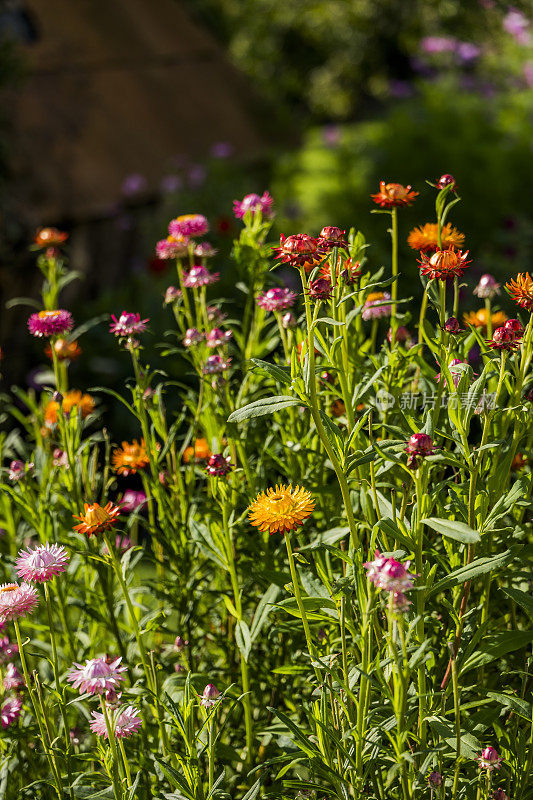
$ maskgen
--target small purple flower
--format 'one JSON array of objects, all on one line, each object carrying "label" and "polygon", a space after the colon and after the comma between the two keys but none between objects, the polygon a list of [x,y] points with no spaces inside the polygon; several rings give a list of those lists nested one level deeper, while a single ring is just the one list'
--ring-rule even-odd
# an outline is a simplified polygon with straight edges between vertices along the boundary
[{"label": "small purple flower", "polygon": [[443,781],[442,775],[437,771],[434,771],[429,774],[428,779],[429,784],[433,787],[439,787],[442,785]]},{"label": "small purple flower", "polygon": [[458,43],[456,39],[452,37],[436,36],[430,36],[422,39],[420,43],[420,47],[422,51],[428,54],[438,54],[446,52],[455,52]]},{"label": "small purple flower", "polygon": [[273,216],[272,207],[274,201],[268,191],[265,191],[262,196],[252,193],[247,195],[240,201],[234,200],[233,207],[234,214],[237,219],[243,219],[247,212],[251,211],[253,216],[257,211],[261,211],[263,217],[269,217]]},{"label": "small purple flower", "polygon": [[212,477],[223,477],[232,470],[233,466],[230,457],[225,457],[221,454],[215,454],[210,456],[205,470],[208,475]]},{"label": "small purple flower", "polygon": [[141,320],[139,313],[134,313],[123,311],[118,320],[113,314],[112,316],[113,322],[110,327],[110,331],[119,337],[130,337],[134,334],[140,333],[146,331],[146,324],[149,320],[147,319]]},{"label": "small purple flower", "polygon": [[224,331],[219,328],[214,328],[209,331],[206,337],[206,343],[208,347],[212,348],[222,346],[228,343],[232,336],[233,335],[231,330]]},{"label": "small purple flower", "polygon": [[201,697],[200,704],[205,708],[209,708],[216,704],[221,693],[214,684],[208,684],[205,688]]},{"label": "small purple flower", "polygon": [[31,315],[28,321],[28,327],[31,334],[36,337],[47,337],[58,336],[70,332],[73,327],[74,323],[71,313],[63,309],[43,311]]},{"label": "small purple flower", "polygon": [[195,327],[187,329],[183,342],[185,347],[190,347],[196,345],[204,339],[204,333],[201,332]]},{"label": "small purple flower", "polygon": [[182,179],[178,175],[170,174],[162,177],[159,185],[161,192],[165,194],[173,194],[179,191],[183,184]]},{"label": "small purple flower", "polygon": [[6,728],[14,722],[20,715],[22,707],[22,699],[18,696],[14,696],[7,699],[2,705],[0,709],[0,719],[3,728]]},{"label": "small purple flower", "polygon": [[135,173],[126,177],[122,184],[121,190],[125,196],[130,197],[137,195],[146,190],[147,186],[147,180],[142,174]]},{"label": "small purple flower", "polygon": [[145,492],[141,490],[127,489],[124,493],[120,506],[121,512],[127,513],[131,513],[146,504],[147,498]]},{"label": "small purple flower", "polygon": [[196,265],[191,268],[189,272],[184,274],[184,285],[188,288],[195,288],[208,285],[214,283],[219,280],[220,273],[211,273],[204,265]]},{"label": "small purple flower", "polygon": [[482,52],[480,47],[470,42],[459,42],[457,46],[456,53],[457,59],[463,64],[468,64],[478,58]]},{"label": "small purple flower", "polygon": [[[0,663],[5,663],[9,662],[16,657],[19,651],[17,643],[11,643],[8,636],[0,637]],[[3,622],[2,625],[3,628]]]},{"label": "small purple flower", "polygon": [[220,159],[225,159],[230,157],[234,152],[234,146],[229,142],[224,141],[220,141],[213,144],[210,149],[210,153],[213,158]]},{"label": "small purple flower", "polygon": [[202,370],[204,374],[212,374],[222,372],[228,369],[230,365],[232,359],[230,358],[225,359],[219,355],[212,355],[207,358],[207,361]]},{"label": "small purple flower", "polygon": [[474,288],[473,293],[480,298],[485,299],[491,299],[500,293],[500,285],[491,274],[483,274],[481,277],[476,287]]},{"label": "small purple flower", "polygon": [[296,294],[287,288],[274,287],[268,290],[257,297],[257,305],[268,311],[280,311],[285,310],[293,306],[296,299]]},{"label": "small purple flower", "polygon": [[516,41],[521,45],[527,45],[531,42],[530,23],[527,17],[519,10],[515,8],[511,8],[503,19],[503,27],[506,32],[513,36]]}]

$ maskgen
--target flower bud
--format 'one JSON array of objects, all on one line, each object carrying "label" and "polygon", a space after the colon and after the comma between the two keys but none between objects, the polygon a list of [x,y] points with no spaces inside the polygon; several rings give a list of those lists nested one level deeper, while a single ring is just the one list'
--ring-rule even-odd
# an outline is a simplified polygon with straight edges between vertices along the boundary
[{"label": "flower bud", "polygon": [[282,324],[284,329],[293,329],[296,325],[296,318],[291,312],[287,312],[282,318]]},{"label": "flower bud", "polygon": [[205,688],[202,695],[200,703],[203,707],[208,708],[215,705],[221,693],[214,684],[208,684]]},{"label": "flower bud", "polygon": [[188,641],[185,640],[179,635],[175,638],[174,647],[178,652],[180,652],[188,645]]},{"label": "flower bud", "polygon": [[493,800],[509,800],[509,798],[506,792],[501,788],[498,788],[494,790],[493,796]]},{"label": "flower bud", "polygon": [[458,334],[461,330],[459,321],[454,317],[449,317],[444,324],[444,330],[448,333],[453,334]]},{"label": "flower bud", "polygon": [[457,187],[454,176],[450,174],[443,174],[439,179],[438,184],[438,188],[441,190],[447,186],[452,185],[452,190],[453,188],[454,192]]},{"label": "flower bud", "polygon": [[437,771],[433,771],[428,777],[429,784],[433,787],[439,787],[442,785],[443,781],[442,775]]},{"label": "flower bud", "polygon": [[63,395],[58,391],[54,391],[54,392],[52,396],[52,400],[60,405],[62,404],[63,400]]},{"label": "flower bud", "polygon": [[321,301],[326,300],[331,296],[332,289],[331,282],[327,279],[323,278],[319,278],[309,283],[309,299]]},{"label": "flower bud", "polygon": [[518,319],[510,319],[505,322],[504,328],[515,338],[519,338],[523,335],[524,329],[521,323]]},{"label": "flower bud", "polygon": [[415,433],[410,437],[405,451],[412,456],[418,456],[423,457],[430,455],[434,452],[434,445],[431,436],[423,433]]}]

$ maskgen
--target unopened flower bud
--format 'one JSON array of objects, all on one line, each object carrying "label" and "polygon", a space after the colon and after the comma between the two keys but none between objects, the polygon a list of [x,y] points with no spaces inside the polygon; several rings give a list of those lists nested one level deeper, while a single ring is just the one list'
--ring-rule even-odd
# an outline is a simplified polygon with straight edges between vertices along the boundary
[{"label": "unopened flower bud", "polygon": [[309,286],[309,299],[323,301],[328,299],[331,295],[332,289],[331,282],[325,278],[318,278],[318,279],[310,281]]},{"label": "unopened flower bud", "polygon": [[208,708],[215,705],[221,693],[214,684],[208,684],[205,688],[202,695],[201,700],[201,705]]},{"label": "unopened flower bud", "polygon": [[519,338],[523,335],[524,329],[521,323],[518,319],[510,319],[505,322],[504,328],[515,338]]},{"label": "unopened flower bud", "polygon": [[284,329],[288,329],[296,327],[296,317],[290,312],[288,312],[282,316],[282,324]]},{"label": "unopened flower bud", "polygon": [[443,174],[440,178],[438,182],[438,187],[442,190],[447,186],[452,185],[454,191],[457,187],[454,176],[450,174]]},{"label": "unopened flower bud", "polygon": [[179,635],[175,638],[174,647],[178,652],[180,652],[188,645],[188,641],[185,640]]},{"label": "unopened flower bud", "polygon": [[433,771],[428,777],[429,784],[434,787],[439,787],[442,785],[443,781],[442,775],[437,771]]},{"label": "unopened flower bud", "polygon": [[63,400],[63,395],[58,391],[54,391],[53,395],[52,396],[52,400],[60,405],[62,404]]},{"label": "unopened flower bud", "polygon": [[454,317],[449,317],[444,324],[444,329],[447,333],[451,334],[455,334],[460,333],[461,329],[459,321]]}]

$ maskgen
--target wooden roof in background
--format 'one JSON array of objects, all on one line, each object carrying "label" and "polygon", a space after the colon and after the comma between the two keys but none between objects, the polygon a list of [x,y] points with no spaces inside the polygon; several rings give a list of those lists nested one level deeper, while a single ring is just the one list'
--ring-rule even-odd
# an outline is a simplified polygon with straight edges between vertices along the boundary
[{"label": "wooden roof in background", "polygon": [[215,142],[226,141],[245,156],[262,151],[268,143],[253,110],[259,105],[245,79],[229,63],[222,48],[189,15],[180,0],[27,0],[25,6],[34,19],[38,35],[37,41],[23,46],[29,72],[9,103],[13,127],[14,200],[29,225],[48,224],[66,217],[77,219],[105,215],[120,197],[123,180],[132,173],[140,173],[148,180],[148,192],[157,192],[161,178],[172,171],[172,160],[184,155],[192,159],[205,157]]}]

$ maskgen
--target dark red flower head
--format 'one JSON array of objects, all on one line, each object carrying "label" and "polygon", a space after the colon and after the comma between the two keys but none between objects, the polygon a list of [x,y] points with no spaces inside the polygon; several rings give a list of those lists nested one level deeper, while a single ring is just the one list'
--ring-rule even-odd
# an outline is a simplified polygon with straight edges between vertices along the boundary
[{"label": "dark red flower head", "polygon": [[433,440],[428,434],[420,433],[415,433],[410,437],[405,450],[409,455],[408,466],[416,466],[418,457],[423,458],[427,456],[432,455],[435,451]]},{"label": "dark red flower head", "polygon": [[504,328],[516,339],[521,337],[524,333],[524,329],[521,323],[518,319],[510,319],[505,322]]},{"label": "dark red flower head", "polygon": [[511,350],[516,349],[519,345],[519,343],[512,332],[504,327],[500,327],[495,330],[493,334],[492,340],[488,340],[487,343],[491,348],[501,350]]},{"label": "dark red flower head", "polygon": [[273,250],[279,260],[297,268],[303,267],[308,274],[311,270],[321,262],[326,254],[318,240],[306,234],[297,234],[286,237],[282,234],[280,238],[280,247]]},{"label": "dark red flower head", "polygon": [[454,317],[449,317],[446,321],[443,327],[446,332],[452,334],[457,334],[461,332],[460,322]]},{"label": "dark red flower head", "polygon": [[325,249],[332,249],[336,247],[348,248],[348,243],[342,238],[346,231],[334,226],[324,226],[318,239],[319,246],[323,247]]},{"label": "dark red flower head", "polygon": [[438,182],[438,188],[441,190],[447,186],[452,185],[452,190],[453,188],[454,192],[457,186],[454,176],[450,174],[443,174],[440,178]]},{"label": "dark red flower head", "polygon": [[309,297],[314,300],[327,300],[331,296],[332,288],[331,282],[325,278],[319,278],[309,282]]}]

